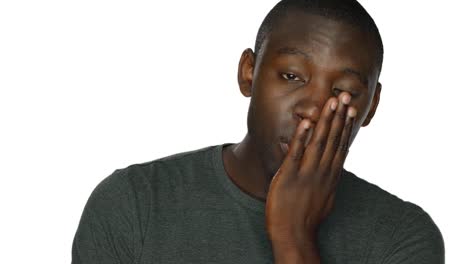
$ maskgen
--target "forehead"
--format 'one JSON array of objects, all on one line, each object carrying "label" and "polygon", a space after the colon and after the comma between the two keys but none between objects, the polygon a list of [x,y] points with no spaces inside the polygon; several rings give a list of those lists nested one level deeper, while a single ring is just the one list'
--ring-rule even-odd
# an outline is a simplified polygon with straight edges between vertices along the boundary
[{"label": "forehead", "polygon": [[359,69],[363,71],[370,72],[374,70],[375,66],[375,47],[369,35],[355,27],[346,23],[314,14],[308,14],[302,11],[293,11],[285,15],[274,27],[270,34],[266,37],[263,51],[265,56],[274,57],[278,55],[280,50],[289,50],[293,49],[301,51],[315,64],[322,67],[329,68],[347,66]]}]

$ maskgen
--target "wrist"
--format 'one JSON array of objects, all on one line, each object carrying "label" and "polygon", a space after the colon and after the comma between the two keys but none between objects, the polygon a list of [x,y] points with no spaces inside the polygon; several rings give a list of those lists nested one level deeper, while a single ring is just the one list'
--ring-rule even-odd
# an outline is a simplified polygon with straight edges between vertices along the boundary
[{"label": "wrist", "polygon": [[311,264],[316,264],[320,263],[320,258],[319,251],[314,241],[303,241],[299,242],[273,242],[272,246],[273,248],[273,252],[276,264],[300,264],[304,263]]}]

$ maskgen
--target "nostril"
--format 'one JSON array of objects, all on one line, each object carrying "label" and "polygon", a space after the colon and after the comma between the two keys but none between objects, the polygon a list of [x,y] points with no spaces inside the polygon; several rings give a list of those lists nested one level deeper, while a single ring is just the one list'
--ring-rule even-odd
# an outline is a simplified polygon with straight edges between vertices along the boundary
[{"label": "nostril", "polygon": [[297,113],[296,118],[298,121],[299,124],[304,118],[302,115],[298,114]]},{"label": "nostril", "polygon": [[299,121],[302,121],[302,119],[313,119],[313,117],[316,113],[318,110],[318,108],[316,107],[314,107],[312,108],[306,112],[304,112],[301,114],[297,114]]}]

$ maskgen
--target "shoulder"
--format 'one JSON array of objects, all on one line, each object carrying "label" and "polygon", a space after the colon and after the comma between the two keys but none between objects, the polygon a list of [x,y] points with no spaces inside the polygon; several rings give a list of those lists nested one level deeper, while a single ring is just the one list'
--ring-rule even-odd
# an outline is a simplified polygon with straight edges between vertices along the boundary
[{"label": "shoulder", "polygon": [[126,225],[131,226],[131,223],[140,223],[143,227],[149,222],[149,212],[156,201],[163,203],[172,199],[175,190],[179,190],[187,186],[191,186],[191,182],[197,182],[193,175],[200,174],[201,169],[195,170],[194,168],[200,167],[205,168],[209,166],[204,163],[211,161],[212,146],[199,149],[175,154],[161,158],[146,162],[132,164],[126,167],[117,169],[112,173],[103,179],[94,189],[88,199],[83,212],[82,219],[87,219],[90,221],[99,221],[109,224],[117,223],[121,226]]},{"label": "shoulder", "polygon": [[[386,224],[396,225],[401,224],[402,221],[410,219],[430,219],[429,214],[420,206],[410,201],[407,201],[394,194],[393,194],[386,190],[357,176],[353,173],[345,170],[345,174],[343,176],[343,181],[338,188],[343,204],[351,208],[360,209],[362,213],[371,216],[380,218],[382,222],[389,222]],[[431,221],[427,221],[428,226],[434,226],[435,224]]]},{"label": "shoulder", "polygon": [[406,201],[373,183],[367,181],[357,176],[350,171],[344,170],[342,181],[338,187],[339,194],[342,199],[346,201],[348,206],[354,206],[363,207],[367,213],[382,214],[391,215],[400,217],[403,212],[421,213],[425,211],[419,206],[411,202]]},{"label": "shoulder", "polygon": [[443,263],[444,259],[444,244],[443,237],[438,227],[428,212],[418,205],[412,202],[404,200],[372,183],[358,177],[349,171],[345,171],[341,188],[342,198],[347,201],[341,205],[348,206],[357,212],[356,216],[366,219],[366,224],[370,230],[369,232],[370,238],[375,244],[374,249],[377,251],[381,250],[381,256],[386,259],[386,263]]},{"label": "shoulder", "polygon": [[213,150],[216,146],[209,146],[202,148],[178,153],[149,161],[145,162],[132,164],[125,167],[117,169],[101,181],[92,192],[89,202],[104,201],[119,199],[128,199],[130,197],[136,197],[143,196],[144,193],[149,192],[155,183],[161,183],[161,180],[167,180],[168,176],[174,178],[186,171],[190,171],[198,167],[207,167],[211,166]]}]

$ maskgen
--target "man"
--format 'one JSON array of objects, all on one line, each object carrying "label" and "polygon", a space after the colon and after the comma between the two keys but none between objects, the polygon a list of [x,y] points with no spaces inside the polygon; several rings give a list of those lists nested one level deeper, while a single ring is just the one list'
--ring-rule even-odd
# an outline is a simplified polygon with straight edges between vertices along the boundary
[{"label": "man", "polygon": [[266,17],[259,30],[254,53],[250,48],[244,51],[239,61],[238,78],[241,94],[251,98],[248,116],[248,133],[239,144],[228,143],[182,153],[117,170],[97,186],[86,205],[73,244],[73,263],[444,263],[444,247],[442,235],[430,216],[419,206],[401,199],[345,170],[343,165],[350,146],[360,128],[369,124],[377,108],[381,89],[379,78],[383,57],[383,47],[378,29],[366,11],[355,0],[284,0],[277,4]]}]

